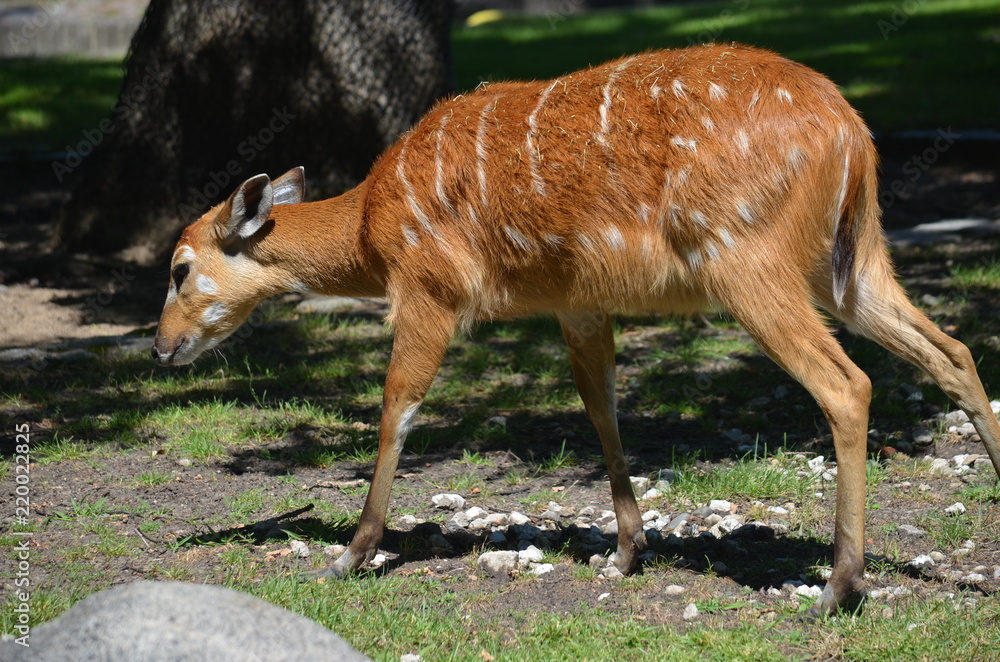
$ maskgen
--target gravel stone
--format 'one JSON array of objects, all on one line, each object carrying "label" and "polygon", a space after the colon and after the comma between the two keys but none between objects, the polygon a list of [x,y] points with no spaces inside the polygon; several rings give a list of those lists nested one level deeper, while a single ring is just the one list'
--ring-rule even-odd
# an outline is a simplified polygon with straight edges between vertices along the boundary
[{"label": "gravel stone", "polygon": [[437,507],[445,509],[459,509],[464,508],[466,502],[462,496],[455,494],[439,494],[432,497],[432,503]]},{"label": "gravel stone", "polygon": [[692,602],[687,605],[683,612],[682,617],[685,621],[691,621],[695,619],[699,616],[699,610],[695,603]]},{"label": "gravel stone", "polygon": [[945,508],[944,512],[949,515],[958,515],[966,513],[966,508],[962,502],[956,502],[946,508]]},{"label": "gravel stone", "polygon": [[478,559],[477,562],[478,567],[489,575],[496,577],[507,576],[516,569],[519,557],[519,553],[514,551],[491,551],[483,553]]},{"label": "gravel stone", "polygon": [[544,557],[544,553],[540,549],[533,545],[532,545],[518,552],[518,561],[523,564],[532,563],[540,563]]},{"label": "gravel stone", "polygon": [[712,512],[726,515],[730,514],[732,507],[731,501],[723,500],[711,500],[708,507],[710,508]]},{"label": "gravel stone", "polygon": [[914,525],[904,524],[899,526],[897,530],[904,535],[915,537],[926,536],[927,531]]},{"label": "gravel stone", "polygon": [[678,595],[686,591],[685,587],[678,585],[669,585],[664,589],[664,593],[668,595]]},{"label": "gravel stone", "polygon": [[541,575],[546,574],[554,570],[553,564],[549,563],[542,564],[536,564],[531,567],[531,572],[537,575]]},{"label": "gravel stone", "polygon": [[509,516],[509,520],[510,524],[517,525],[524,525],[530,522],[530,518],[523,514],[517,511],[512,511]]}]

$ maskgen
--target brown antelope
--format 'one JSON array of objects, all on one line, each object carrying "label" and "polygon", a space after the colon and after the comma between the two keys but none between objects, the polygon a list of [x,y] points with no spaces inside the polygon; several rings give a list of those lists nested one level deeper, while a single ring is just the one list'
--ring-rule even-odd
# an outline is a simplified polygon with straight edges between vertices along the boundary
[{"label": "brown antelope", "polygon": [[403,443],[454,333],[477,321],[553,312],[561,324],[580,395],[603,445],[619,527],[618,549],[610,560],[624,573],[634,570],[645,538],[617,428],[612,313],[729,311],[772,359],[806,387],[820,405],[832,429],[838,464],[834,568],[814,612],[830,613],[862,586],[864,557],[865,461],[870,381],[834,340],[817,307],[925,370],[972,420],[996,468],[1000,469],[1000,431],[967,347],[942,333],[912,305],[896,281],[881,229],[874,145],[867,127],[829,80],[808,68],[764,51],[733,45],[640,54],[549,81],[491,84],[440,103],[383,155],[361,185],[334,199],[303,204],[303,171],[297,168],[274,180],[257,175],[185,230],[173,255],[171,282],[152,353],[160,365],[186,364],[233,332],[263,298],[288,291],[389,298],[394,343],[384,389],[379,448],[373,479],[353,542],[327,573],[339,576],[370,560],[382,538],[390,491]]}]

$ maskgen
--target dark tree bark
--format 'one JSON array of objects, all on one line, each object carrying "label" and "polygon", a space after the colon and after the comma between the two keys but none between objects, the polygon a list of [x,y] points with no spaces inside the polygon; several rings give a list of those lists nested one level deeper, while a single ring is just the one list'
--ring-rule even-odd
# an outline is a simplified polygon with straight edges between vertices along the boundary
[{"label": "dark tree bark", "polygon": [[52,164],[57,177],[77,177],[73,195],[58,222],[56,240],[57,249],[123,257],[146,264],[170,251],[180,229],[213,204],[225,198],[237,183],[262,171],[275,176],[297,165],[306,166],[312,197],[333,195],[362,179],[378,154],[419,118],[434,101],[451,90],[450,31],[452,0],[165,0],[152,0],[131,44],[122,91],[110,118],[86,135],[96,147],[75,173],[72,158]]}]

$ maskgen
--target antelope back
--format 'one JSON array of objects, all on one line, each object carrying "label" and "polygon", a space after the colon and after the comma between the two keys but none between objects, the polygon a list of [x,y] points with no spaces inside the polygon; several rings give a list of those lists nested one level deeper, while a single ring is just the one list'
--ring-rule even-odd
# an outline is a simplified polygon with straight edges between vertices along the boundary
[{"label": "antelope back", "polygon": [[830,81],[806,67],[767,52],[736,46],[714,46],[638,55],[545,82],[492,84],[439,104],[379,161],[372,173],[366,220],[373,246],[391,265],[389,295],[431,289],[460,311],[466,320],[572,308],[691,311],[717,299],[720,284],[768,270],[765,281],[783,273],[800,276],[829,268],[837,228],[849,239],[861,183],[873,178],[876,165],[869,131]]}]

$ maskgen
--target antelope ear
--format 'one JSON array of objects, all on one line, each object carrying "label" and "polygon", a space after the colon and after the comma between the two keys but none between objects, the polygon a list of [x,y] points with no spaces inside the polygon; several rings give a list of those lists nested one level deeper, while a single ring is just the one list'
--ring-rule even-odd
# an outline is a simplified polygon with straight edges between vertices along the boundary
[{"label": "antelope ear", "polygon": [[242,183],[229,199],[229,216],[223,214],[217,221],[221,237],[226,239],[239,238],[247,239],[259,230],[268,219],[274,202],[273,185],[266,174],[260,174],[249,179]]},{"label": "antelope ear", "polygon": [[276,179],[272,183],[274,191],[273,205],[288,204],[297,204],[302,202],[304,198],[304,168],[300,166],[292,169]]}]

